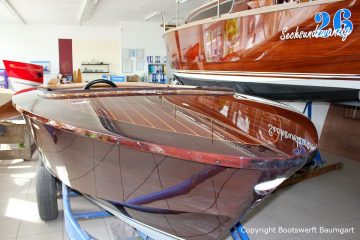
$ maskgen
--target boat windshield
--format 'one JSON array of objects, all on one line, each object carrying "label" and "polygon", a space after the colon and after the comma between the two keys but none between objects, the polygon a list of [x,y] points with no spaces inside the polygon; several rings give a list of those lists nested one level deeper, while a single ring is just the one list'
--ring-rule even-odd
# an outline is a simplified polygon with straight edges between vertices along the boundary
[{"label": "boat windshield", "polygon": [[[189,14],[185,19],[185,23],[192,22],[211,17],[217,16],[218,12],[218,1],[216,0],[214,1],[208,2],[196,9],[189,13]],[[224,0],[219,2],[219,14],[223,14],[228,13],[230,12],[235,1],[236,0]]]},{"label": "boat windshield", "polygon": [[231,13],[263,7],[292,2],[302,2],[306,0],[214,0],[209,2],[208,2],[190,12],[185,19],[185,23],[193,22],[204,19],[218,16],[224,14]]}]

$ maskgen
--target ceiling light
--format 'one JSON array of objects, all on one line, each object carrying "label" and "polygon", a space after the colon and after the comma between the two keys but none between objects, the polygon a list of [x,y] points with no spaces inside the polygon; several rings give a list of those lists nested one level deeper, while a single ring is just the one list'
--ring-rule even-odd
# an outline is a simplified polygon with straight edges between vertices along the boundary
[{"label": "ceiling light", "polygon": [[24,24],[26,24],[26,22],[20,15],[16,10],[9,2],[8,0],[0,0],[1,4],[3,4],[3,5],[13,16],[19,20]]},{"label": "ceiling light", "polygon": [[100,0],[84,0],[84,2],[83,4],[80,12],[78,21],[80,25],[84,23],[86,21],[90,20],[95,9],[96,8],[99,1]]},{"label": "ceiling light", "polygon": [[160,15],[162,13],[160,12],[154,12],[143,19],[145,20],[143,21],[147,21],[156,16]]}]

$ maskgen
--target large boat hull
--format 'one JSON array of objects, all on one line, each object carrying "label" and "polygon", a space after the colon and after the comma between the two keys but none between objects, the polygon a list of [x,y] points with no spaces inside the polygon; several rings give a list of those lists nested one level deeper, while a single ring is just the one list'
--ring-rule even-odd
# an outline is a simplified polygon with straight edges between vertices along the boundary
[{"label": "large boat hull", "polygon": [[[360,21],[360,1],[341,1],[336,0],[326,1],[319,0],[301,3],[294,2],[265,7],[224,15],[220,18],[212,18],[186,24],[177,28],[168,30],[164,35],[168,57],[174,75],[181,83],[205,86],[230,86],[242,93],[261,96],[279,100],[301,100],[308,99],[312,100],[347,101],[359,101],[360,79],[360,60],[359,53],[360,45],[358,28]],[[345,32],[341,35],[327,35],[320,31],[333,31],[339,29]],[[338,28],[337,21],[345,24]]]},{"label": "large boat hull", "polygon": [[[120,146],[107,144],[84,137],[77,136],[70,133],[54,131],[54,135],[49,134],[49,127],[38,122],[32,121],[39,129],[33,128],[37,141],[45,160],[45,166],[51,166],[49,169],[54,175],[68,186],[96,199],[106,199],[113,211],[120,212],[131,218],[175,236],[187,239],[217,239],[225,233],[236,221],[241,219],[254,203],[262,197],[256,194],[253,189],[256,184],[263,181],[266,171],[233,169],[198,163],[191,163],[174,158],[136,151]],[[142,196],[160,192],[163,196],[143,200]],[[167,195],[166,189],[178,188]],[[55,145],[53,135],[58,140]],[[190,180],[194,183],[187,184]]]},{"label": "large boat hull", "polygon": [[317,148],[317,135],[313,124],[305,116],[277,103],[265,101],[247,96],[235,95],[227,90],[202,90],[197,88],[157,87],[142,86],[138,89],[123,88],[80,91],[72,89],[50,91],[42,90],[22,94],[13,98],[16,108],[23,114],[30,126],[42,156],[44,164],[53,175],[69,186],[89,196],[113,211],[119,212],[128,217],[179,238],[194,239],[216,239],[220,237],[249,211],[253,206],[270,193],[284,180],[304,165]]}]

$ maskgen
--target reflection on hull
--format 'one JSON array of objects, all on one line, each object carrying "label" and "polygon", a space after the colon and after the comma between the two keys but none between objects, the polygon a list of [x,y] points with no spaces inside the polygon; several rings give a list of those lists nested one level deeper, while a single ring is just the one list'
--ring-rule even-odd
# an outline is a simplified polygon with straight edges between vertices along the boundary
[{"label": "reflection on hull", "polygon": [[[235,169],[183,161],[179,159],[136,151],[120,146],[105,144],[98,141],[53,129],[34,121],[31,122],[40,128],[34,128],[37,141],[45,158],[45,165],[50,166],[50,171],[66,184],[86,194],[108,200],[112,205],[132,218],[173,235],[188,239],[217,239],[248,211],[256,200],[263,197],[256,194],[253,189],[256,184],[283,174],[280,170],[272,172],[267,170]],[[306,159],[301,159],[296,163],[300,166],[305,163]]]},{"label": "reflection on hull", "polygon": [[52,174],[69,186],[87,195],[115,211],[121,213],[130,218],[175,236],[188,239],[216,239],[220,237],[239,220],[258,202],[269,194],[281,182],[303,166],[316,149],[317,143],[317,135],[313,124],[303,115],[276,103],[233,94],[227,90],[207,90],[169,86],[159,87],[140,86],[136,89],[130,89],[125,86],[112,89],[97,89],[85,91],[72,90],[47,91],[41,88],[37,93],[31,92],[15,97],[14,102],[18,110],[24,115],[31,127],[43,158],[44,164]]}]

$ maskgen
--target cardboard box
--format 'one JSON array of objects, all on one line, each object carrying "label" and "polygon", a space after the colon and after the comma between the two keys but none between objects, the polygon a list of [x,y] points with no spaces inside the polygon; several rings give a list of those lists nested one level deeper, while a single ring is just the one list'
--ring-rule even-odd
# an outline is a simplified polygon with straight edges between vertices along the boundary
[{"label": "cardboard box", "polygon": [[140,77],[137,75],[134,75],[130,76],[126,76],[126,81],[129,82],[139,82],[140,81]]}]

